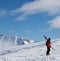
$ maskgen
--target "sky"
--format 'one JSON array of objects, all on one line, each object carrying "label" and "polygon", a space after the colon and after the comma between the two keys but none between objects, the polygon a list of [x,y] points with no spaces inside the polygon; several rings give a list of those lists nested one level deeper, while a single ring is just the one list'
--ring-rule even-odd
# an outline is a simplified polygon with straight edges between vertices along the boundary
[{"label": "sky", "polygon": [[45,40],[43,36],[43,35],[47,35],[45,36],[49,37],[53,39],[57,39],[60,38],[60,0],[0,0],[0,34],[12,36],[17,36],[30,39],[37,41],[41,41]]}]

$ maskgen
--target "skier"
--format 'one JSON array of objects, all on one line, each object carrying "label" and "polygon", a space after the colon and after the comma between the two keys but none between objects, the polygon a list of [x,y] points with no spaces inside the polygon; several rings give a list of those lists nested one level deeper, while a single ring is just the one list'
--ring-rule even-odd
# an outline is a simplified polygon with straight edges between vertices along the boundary
[{"label": "skier", "polygon": [[51,40],[50,38],[46,39],[48,38],[44,36],[47,41],[46,42],[47,52],[46,50],[46,55],[50,55],[49,52],[50,54],[51,43],[50,39]]}]

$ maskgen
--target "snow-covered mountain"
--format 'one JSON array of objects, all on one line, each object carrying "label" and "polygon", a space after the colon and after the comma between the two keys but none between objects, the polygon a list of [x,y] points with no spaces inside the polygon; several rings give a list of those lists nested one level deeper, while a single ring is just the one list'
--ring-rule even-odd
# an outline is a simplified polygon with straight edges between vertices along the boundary
[{"label": "snow-covered mountain", "polygon": [[[8,36],[0,35],[0,50],[9,48],[14,46],[27,44],[33,43],[34,41],[27,39],[22,38],[24,39],[20,38],[22,37],[12,36]],[[2,47],[2,48],[1,49],[1,47]]]},{"label": "snow-covered mountain", "polygon": [[24,39],[23,38],[24,44],[27,44],[34,43],[34,40]]},{"label": "snow-covered mountain", "polygon": [[51,48],[51,51],[49,56],[46,56],[46,48],[44,40],[43,42],[38,42],[30,44],[25,45],[21,45],[13,47],[7,50],[1,51],[0,52],[0,61],[60,61],[60,41],[58,40],[54,41],[52,41],[52,46],[54,49]]}]

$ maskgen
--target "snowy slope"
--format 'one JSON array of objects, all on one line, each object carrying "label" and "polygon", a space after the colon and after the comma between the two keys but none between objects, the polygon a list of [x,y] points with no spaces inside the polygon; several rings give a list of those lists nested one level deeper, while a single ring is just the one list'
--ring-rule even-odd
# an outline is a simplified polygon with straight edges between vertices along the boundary
[{"label": "snowy slope", "polygon": [[7,50],[3,51],[0,52],[0,61],[60,61],[60,41],[53,41],[53,44],[52,45],[54,49],[51,49],[50,55],[48,56],[45,55],[46,49],[45,42],[38,42],[26,45],[18,46],[13,47]]},{"label": "snowy slope", "polygon": [[[27,44],[33,43],[32,40],[31,40],[27,39],[29,40],[25,39],[25,40],[20,37],[14,36],[8,36],[0,35],[0,51],[4,49],[6,49],[14,46]],[[1,49],[1,47],[2,47],[2,48]]]}]

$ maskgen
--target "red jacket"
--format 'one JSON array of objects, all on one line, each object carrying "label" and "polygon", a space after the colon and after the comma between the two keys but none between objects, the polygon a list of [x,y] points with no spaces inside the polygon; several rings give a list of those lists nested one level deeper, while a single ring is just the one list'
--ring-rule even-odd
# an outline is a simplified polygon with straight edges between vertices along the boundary
[{"label": "red jacket", "polygon": [[51,42],[46,42],[46,46],[49,47],[51,47]]}]

